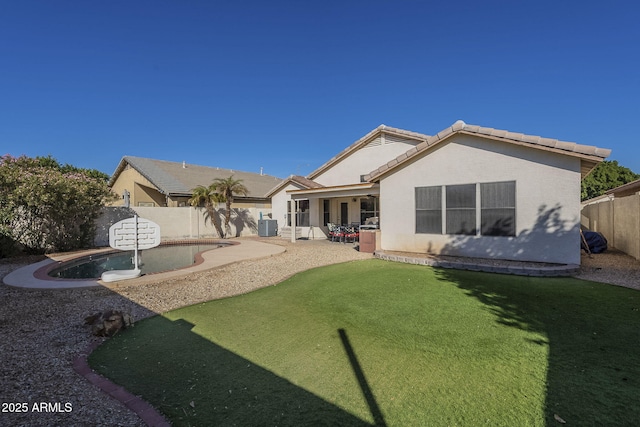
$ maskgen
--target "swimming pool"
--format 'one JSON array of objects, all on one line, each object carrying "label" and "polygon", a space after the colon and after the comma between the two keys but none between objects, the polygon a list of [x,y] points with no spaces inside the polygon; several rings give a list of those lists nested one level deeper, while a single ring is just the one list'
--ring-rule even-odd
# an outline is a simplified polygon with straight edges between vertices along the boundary
[{"label": "swimming pool", "polygon": [[[70,279],[100,279],[103,272],[114,270],[126,270],[134,268],[134,251],[117,251],[90,255],[62,263],[47,273],[51,278]],[[197,260],[197,254],[206,251],[228,246],[229,243],[210,243],[206,244],[165,245],[139,252],[139,266],[143,275],[151,274],[184,268],[194,265]]]}]

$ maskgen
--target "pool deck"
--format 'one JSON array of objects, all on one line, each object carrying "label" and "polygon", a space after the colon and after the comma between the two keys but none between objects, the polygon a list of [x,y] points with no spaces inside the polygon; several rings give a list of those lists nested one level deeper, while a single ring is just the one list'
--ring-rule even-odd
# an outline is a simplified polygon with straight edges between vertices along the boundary
[{"label": "pool deck", "polygon": [[[208,251],[201,254],[202,260],[192,266],[181,269],[141,276],[137,278],[127,280],[126,284],[142,284],[155,282],[207,270],[240,261],[263,258],[279,254],[285,251],[285,247],[262,242],[247,240],[238,241],[230,240],[233,244],[228,247]],[[52,255],[47,259],[16,270],[4,277],[3,282],[7,285],[17,287],[37,289],[65,289],[101,286],[106,285],[100,280],[57,279],[46,276],[43,272],[62,262],[79,257],[114,250],[109,248],[65,254]]]}]

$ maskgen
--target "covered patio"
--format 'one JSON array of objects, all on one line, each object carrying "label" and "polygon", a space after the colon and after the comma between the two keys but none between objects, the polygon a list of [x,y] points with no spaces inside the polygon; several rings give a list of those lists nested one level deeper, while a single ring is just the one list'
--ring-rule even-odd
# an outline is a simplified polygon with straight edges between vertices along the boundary
[{"label": "covered patio", "polygon": [[290,197],[287,207],[287,226],[296,231],[291,233],[291,241],[295,242],[298,237],[297,230],[301,231],[300,235],[312,239],[323,238],[330,238],[329,226],[333,224],[337,226],[360,228],[361,226],[366,227],[377,228],[380,211],[379,194],[379,183],[360,183],[356,184],[321,187],[319,188],[287,190],[286,192]]}]

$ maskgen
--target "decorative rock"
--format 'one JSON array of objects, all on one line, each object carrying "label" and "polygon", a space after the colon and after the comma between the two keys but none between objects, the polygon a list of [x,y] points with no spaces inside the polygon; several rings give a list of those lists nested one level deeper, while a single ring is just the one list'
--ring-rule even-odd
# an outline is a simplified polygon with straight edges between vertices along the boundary
[{"label": "decorative rock", "polygon": [[99,312],[85,318],[85,325],[91,325],[92,334],[96,336],[108,337],[112,337],[121,330],[125,329],[128,327],[133,326],[133,319],[130,314],[119,311],[112,310],[108,310],[101,313]]}]

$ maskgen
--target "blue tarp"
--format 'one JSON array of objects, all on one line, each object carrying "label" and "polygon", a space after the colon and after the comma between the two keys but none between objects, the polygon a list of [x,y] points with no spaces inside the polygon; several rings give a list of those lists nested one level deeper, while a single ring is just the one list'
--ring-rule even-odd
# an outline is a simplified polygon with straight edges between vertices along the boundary
[{"label": "blue tarp", "polygon": [[[590,251],[592,253],[601,253],[607,250],[607,241],[605,237],[601,233],[590,231],[583,231],[584,239],[582,243],[582,249]],[[585,247],[585,240],[588,247],[589,248]]]}]

